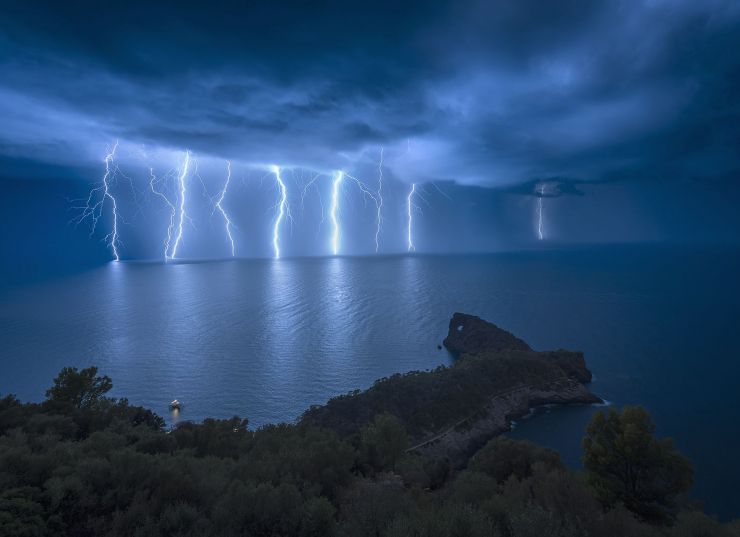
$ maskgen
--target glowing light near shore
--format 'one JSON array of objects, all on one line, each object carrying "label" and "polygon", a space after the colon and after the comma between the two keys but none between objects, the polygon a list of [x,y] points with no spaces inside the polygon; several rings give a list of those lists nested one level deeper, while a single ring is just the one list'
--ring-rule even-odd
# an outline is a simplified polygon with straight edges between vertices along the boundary
[{"label": "glowing light near shore", "polygon": [[170,218],[167,230],[167,235],[163,242],[164,250],[164,257],[166,261],[169,257],[168,254],[173,231],[176,212],[175,206],[167,196],[163,190],[157,190],[156,184],[157,180],[152,168],[150,168],[150,188],[153,193],[164,200],[170,210]]},{"label": "glowing light near shore", "polygon": [[230,183],[231,175],[231,162],[227,160],[227,178],[215,204],[216,209],[220,212],[225,222],[225,229],[231,248],[231,256],[235,257],[235,243],[231,232],[232,222],[229,217],[222,204]]},{"label": "glowing light near shore", "polygon": [[338,203],[339,189],[344,177],[344,172],[340,171],[337,171],[334,176],[334,180],[332,186],[332,194],[330,212],[330,217],[332,224],[332,251],[335,256],[338,254],[339,248],[340,233],[337,213],[338,211]]},{"label": "glowing light near shore", "polygon": [[410,191],[407,197],[407,251],[410,252],[415,251],[415,246],[413,240],[413,211],[416,207],[413,203],[413,199],[416,189],[416,185],[417,184],[413,183]]},{"label": "glowing light near shore", "polygon": [[179,189],[179,216],[177,228],[177,234],[169,257],[172,259],[176,259],[177,251],[183,235],[183,229],[184,221],[187,217],[185,207],[187,191],[186,177],[188,173],[190,162],[190,152],[186,151],[183,163],[181,167],[178,179]]},{"label": "glowing light near shore", "polygon": [[274,223],[273,230],[273,245],[274,257],[278,260],[280,257],[279,236],[280,226],[282,221],[286,216],[290,218],[290,211],[287,200],[287,188],[281,176],[281,171],[279,167],[275,165],[272,165],[271,170],[275,176],[276,182],[278,186],[280,197],[278,204],[278,215]]}]

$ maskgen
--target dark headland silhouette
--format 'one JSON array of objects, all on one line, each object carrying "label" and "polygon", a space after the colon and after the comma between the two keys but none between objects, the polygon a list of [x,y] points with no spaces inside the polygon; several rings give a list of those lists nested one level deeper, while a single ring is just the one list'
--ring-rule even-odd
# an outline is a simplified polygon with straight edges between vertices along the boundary
[{"label": "dark headland silhouette", "polygon": [[312,407],[301,417],[304,423],[330,429],[346,437],[372,421],[377,414],[388,413],[398,418],[410,435],[414,450],[426,455],[446,458],[458,466],[465,464],[467,458],[490,439],[510,429],[511,421],[526,414],[534,407],[549,404],[590,404],[604,402],[585,387],[592,377],[582,353],[562,350],[543,352],[535,352],[525,342],[493,324],[471,315],[455,313],[451,319],[448,334],[443,343],[458,359],[452,366],[438,368],[432,371],[415,371],[378,380],[371,388],[330,399],[326,405]]}]

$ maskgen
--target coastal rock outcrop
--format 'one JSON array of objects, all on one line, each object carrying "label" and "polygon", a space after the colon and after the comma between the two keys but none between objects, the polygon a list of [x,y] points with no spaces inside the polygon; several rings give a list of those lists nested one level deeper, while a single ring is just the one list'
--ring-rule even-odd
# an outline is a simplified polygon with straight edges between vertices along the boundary
[{"label": "coastal rock outcrop", "polygon": [[475,355],[484,352],[498,352],[506,350],[517,350],[528,351],[532,350],[527,343],[505,330],[476,316],[457,312],[451,318],[447,337],[443,340],[443,345],[452,353],[456,355],[465,354]]},{"label": "coastal rock outcrop", "polygon": [[341,436],[351,436],[381,413],[392,413],[403,423],[412,440],[412,450],[429,455],[446,458],[456,465],[463,465],[474,452],[493,437],[509,430],[512,420],[527,414],[534,407],[551,404],[589,404],[602,402],[584,385],[592,379],[582,353],[564,350],[541,352],[533,351],[525,342],[506,331],[477,317],[455,313],[444,345],[459,357],[450,367],[441,366],[431,371],[417,371],[378,380],[371,388],[333,398],[324,405],[311,407],[301,418],[301,422],[334,430]]}]

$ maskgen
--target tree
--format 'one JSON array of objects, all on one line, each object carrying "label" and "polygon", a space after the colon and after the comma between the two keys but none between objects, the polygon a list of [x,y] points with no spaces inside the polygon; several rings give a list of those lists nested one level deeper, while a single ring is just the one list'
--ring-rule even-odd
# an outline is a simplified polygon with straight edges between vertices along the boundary
[{"label": "tree", "polygon": [[380,414],[375,416],[373,423],[366,425],[361,431],[361,445],[364,459],[377,469],[391,469],[395,471],[395,464],[401,458],[409,444],[408,436],[404,427],[397,418],[389,414]]},{"label": "tree", "polygon": [[603,506],[610,507],[620,503],[644,520],[652,522],[666,522],[672,518],[676,497],[691,486],[693,472],[689,461],[675,449],[671,439],[656,439],[653,435],[655,426],[646,410],[638,406],[627,406],[620,413],[611,408],[608,413],[598,412],[594,415],[587,429],[587,436],[583,439],[584,454],[583,461],[588,474],[589,482]]},{"label": "tree", "polygon": [[540,463],[548,469],[562,469],[563,465],[557,452],[536,445],[530,442],[519,441],[504,437],[499,437],[491,440],[488,444],[475,454],[470,463],[470,468],[475,471],[482,472],[494,478],[499,484],[503,484],[512,475],[520,480],[532,475],[532,471],[535,464]]},{"label": "tree", "polygon": [[46,391],[47,401],[54,407],[72,407],[78,409],[91,408],[101,401],[104,396],[112,387],[112,382],[109,376],[97,376],[97,367],[86,368],[79,371],[73,367],[64,367],[54,381],[54,385]]}]

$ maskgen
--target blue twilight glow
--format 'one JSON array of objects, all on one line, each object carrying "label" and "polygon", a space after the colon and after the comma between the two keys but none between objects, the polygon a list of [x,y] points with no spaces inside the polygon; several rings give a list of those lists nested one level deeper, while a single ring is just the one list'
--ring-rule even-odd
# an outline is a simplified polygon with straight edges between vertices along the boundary
[{"label": "blue twilight glow", "polygon": [[338,208],[338,201],[339,189],[344,177],[344,172],[338,170],[335,174],[332,189],[332,194],[330,212],[330,217],[332,224],[332,249],[333,255],[337,256],[339,249],[340,234],[339,225],[337,214]]},{"label": "blue twilight glow", "polygon": [[231,256],[235,257],[235,244],[231,232],[232,222],[223,207],[222,203],[228,189],[231,177],[231,162],[227,160],[227,177],[224,185],[215,204],[215,206],[219,211],[224,219],[225,223],[225,228],[231,247]]},{"label": "blue twilight glow", "polygon": [[383,205],[382,189],[383,181],[383,146],[380,149],[380,157],[378,166],[378,170],[377,211],[376,225],[375,242],[375,252],[378,253],[379,249],[379,240],[382,224],[382,214],[381,210]]},{"label": "blue twilight glow", "polygon": [[153,193],[163,199],[170,209],[170,218],[166,237],[163,244],[164,248],[164,258],[167,260],[174,227],[176,208],[167,196],[164,191],[158,190],[155,187],[157,180],[152,168],[150,168],[150,188]]},{"label": "blue twilight glow", "polygon": [[416,183],[413,183],[410,191],[407,197],[407,251],[410,252],[415,251],[415,246],[413,240],[413,210],[417,208],[413,203],[413,198],[415,193],[416,187]]},{"label": "blue twilight glow", "polygon": [[279,191],[280,197],[278,204],[278,215],[275,221],[273,229],[273,237],[272,239],[274,255],[276,259],[280,259],[279,236],[280,224],[286,215],[290,219],[290,211],[287,200],[287,188],[281,177],[281,171],[279,167],[274,164],[271,169],[275,176]]},{"label": "blue twilight glow", "polygon": [[175,259],[177,254],[177,250],[183,234],[183,227],[184,221],[187,216],[185,208],[186,196],[187,192],[186,179],[190,163],[190,152],[186,150],[184,161],[180,171],[178,180],[179,184],[179,216],[177,233],[170,257],[171,259]]}]

